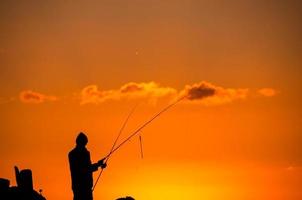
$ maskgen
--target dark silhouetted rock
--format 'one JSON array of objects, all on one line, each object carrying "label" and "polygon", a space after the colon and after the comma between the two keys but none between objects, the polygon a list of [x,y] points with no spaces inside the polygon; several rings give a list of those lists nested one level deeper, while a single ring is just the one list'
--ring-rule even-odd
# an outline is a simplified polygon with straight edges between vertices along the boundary
[{"label": "dark silhouetted rock", "polygon": [[30,169],[21,170],[21,171],[16,167],[15,166],[15,171],[17,186],[15,186],[9,187],[9,180],[1,178],[0,179],[0,199],[3,200],[46,200],[43,196],[34,190],[33,187],[32,173]]}]

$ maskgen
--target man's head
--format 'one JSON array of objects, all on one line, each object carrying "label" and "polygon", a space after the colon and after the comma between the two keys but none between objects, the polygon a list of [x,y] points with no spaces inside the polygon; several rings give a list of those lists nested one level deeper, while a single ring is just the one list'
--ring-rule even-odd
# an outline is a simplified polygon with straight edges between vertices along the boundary
[{"label": "man's head", "polygon": [[77,146],[84,147],[85,147],[88,142],[88,139],[86,135],[82,132],[80,132],[77,137],[76,140],[76,142]]},{"label": "man's head", "polygon": [[129,196],[122,198],[115,199],[118,200],[135,200],[133,197]]}]

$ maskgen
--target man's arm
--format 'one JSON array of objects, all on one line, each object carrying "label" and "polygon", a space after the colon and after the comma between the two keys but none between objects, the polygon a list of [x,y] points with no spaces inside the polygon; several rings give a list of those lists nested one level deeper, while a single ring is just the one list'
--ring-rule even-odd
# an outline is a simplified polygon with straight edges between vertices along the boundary
[{"label": "man's arm", "polygon": [[98,170],[98,166],[99,167],[103,168],[101,169],[106,168],[107,164],[105,162],[104,164],[104,159],[101,160],[96,163],[92,164],[91,163],[90,170],[93,172]]},{"label": "man's arm", "polygon": [[92,172],[97,171],[99,166],[99,164],[97,163],[93,163],[95,164],[91,164],[90,169]]}]

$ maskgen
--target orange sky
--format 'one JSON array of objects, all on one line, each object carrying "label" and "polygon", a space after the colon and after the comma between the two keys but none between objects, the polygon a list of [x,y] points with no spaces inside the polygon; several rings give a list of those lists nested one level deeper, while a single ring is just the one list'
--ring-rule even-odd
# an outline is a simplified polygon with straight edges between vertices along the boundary
[{"label": "orange sky", "polygon": [[137,1],[133,0],[115,1],[45,1],[0,1],[0,84],[0,177],[11,179],[11,185],[15,184],[13,166],[33,169],[35,189],[42,188],[47,199],[66,200],[72,198],[67,154],[74,146],[74,140],[79,131],[84,131],[89,137],[88,147],[95,162],[107,154],[124,120],[134,105],[139,104],[122,135],[124,139],[140,125],[176,98],[203,85],[214,90],[214,94],[199,100],[186,100],[178,104],[147,127],[141,132],[144,148],[144,159],[140,158],[139,139],[134,138],[113,155],[94,193],[95,199],[111,200],[128,195],[143,200],[159,199],[256,200],[297,200],[302,198],[302,108],[300,88],[301,82],[301,3],[297,1],[224,0],[172,1]]}]

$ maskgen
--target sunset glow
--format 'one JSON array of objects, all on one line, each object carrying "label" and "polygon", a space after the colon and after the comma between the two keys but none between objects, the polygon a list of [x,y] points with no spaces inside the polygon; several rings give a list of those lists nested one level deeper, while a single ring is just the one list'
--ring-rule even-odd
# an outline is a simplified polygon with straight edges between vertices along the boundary
[{"label": "sunset glow", "polygon": [[[302,109],[301,96],[302,76],[301,60],[302,32],[301,21],[302,5],[299,1],[227,0],[194,0],[190,1],[130,0],[116,1],[48,0],[0,1],[0,111],[0,177],[9,179],[11,186],[16,185],[13,167],[28,168],[33,171],[34,187],[37,191],[41,188],[47,200],[69,200],[73,197],[67,153],[75,146],[75,138],[81,130],[90,138],[87,147],[95,163],[109,153],[113,143],[131,109],[137,106],[125,127],[118,144],[122,142],[149,119],[168,105],[181,99],[178,103],[154,120],[112,155],[93,194],[95,200],[114,200],[120,197],[131,196],[139,200],[302,200]],[[144,158],[142,158],[138,135],[141,135]],[[99,172],[94,173],[95,181]]]}]

